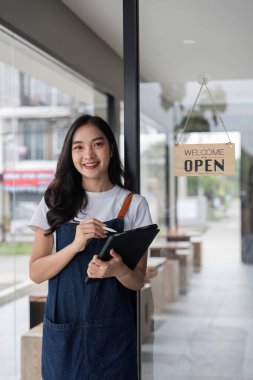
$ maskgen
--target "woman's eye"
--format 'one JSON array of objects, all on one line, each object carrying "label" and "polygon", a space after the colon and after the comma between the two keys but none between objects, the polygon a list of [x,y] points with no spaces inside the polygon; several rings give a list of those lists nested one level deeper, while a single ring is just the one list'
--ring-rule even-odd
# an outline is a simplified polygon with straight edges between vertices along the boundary
[{"label": "woman's eye", "polygon": [[104,144],[102,143],[98,142],[100,143],[95,143],[94,146],[96,148],[100,147]]},{"label": "woman's eye", "polygon": [[74,150],[79,150],[83,148],[80,146],[76,146],[75,145]]}]

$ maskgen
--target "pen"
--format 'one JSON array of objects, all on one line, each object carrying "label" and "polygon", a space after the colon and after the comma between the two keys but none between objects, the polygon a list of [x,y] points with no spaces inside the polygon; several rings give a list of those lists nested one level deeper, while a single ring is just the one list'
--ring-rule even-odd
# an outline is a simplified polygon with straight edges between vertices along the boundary
[{"label": "pen", "polygon": [[[117,231],[113,229],[106,226],[102,226],[103,229],[109,232],[117,233]],[[74,223],[75,223],[79,224],[82,219],[76,218],[75,217]]]},{"label": "pen", "polygon": [[102,227],[103,229],[107,231],[116,233],[117,231],[111,228],[104,226],[106,227]]}]

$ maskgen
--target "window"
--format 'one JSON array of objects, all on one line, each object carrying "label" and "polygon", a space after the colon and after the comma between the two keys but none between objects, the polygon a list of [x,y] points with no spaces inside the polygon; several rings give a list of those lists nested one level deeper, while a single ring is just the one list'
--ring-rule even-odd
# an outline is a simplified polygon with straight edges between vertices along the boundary
[{"label": "window", "polygon": [[46,121],[34,120],[27,120],[25,121],[20,121],[20,138],[22,142],[22,145],[24,148],[23,152],[21,152],[20,157],[21,160],[39,160],[48,159],[47,155],[45,151],[45,145],[47,144],[48,134],[46,133],[47,125]]}]

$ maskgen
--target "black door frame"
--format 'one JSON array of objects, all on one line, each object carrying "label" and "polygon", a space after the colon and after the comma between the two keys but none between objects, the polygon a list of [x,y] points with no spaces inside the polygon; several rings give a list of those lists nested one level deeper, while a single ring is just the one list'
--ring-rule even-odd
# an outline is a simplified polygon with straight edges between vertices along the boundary
[{"label": "black door frame", "polygon": [[[140,110],[139,87],[139,4],[138,0],[123,0],[123,51],[124,73],[124,148],[125,160],[124,165],[127,173],[129,174],[132,186],[132,190],[137,193],[140,193]],[[140,291],[137,291],[133,301],[136,309],[137,341],[138,380],[141,380],[141,336],[140,313]]]}]

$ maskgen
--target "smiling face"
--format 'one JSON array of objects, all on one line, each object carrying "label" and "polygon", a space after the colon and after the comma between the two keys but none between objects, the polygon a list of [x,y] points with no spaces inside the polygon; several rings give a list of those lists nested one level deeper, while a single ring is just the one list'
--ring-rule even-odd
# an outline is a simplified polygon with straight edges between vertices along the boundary
[{"label": "smiling face", "polygon": [[104,191],[112,185],[109,180],[108,173],[108,169],[111,155],[111,151],[109,143],[106,137],[100,129],[90,124],[87,124],[77,129],[73,136],[72,143],[72,157],[73,163],[78,172],[82,175],[82,184],[84,189],[88,191]]}]

